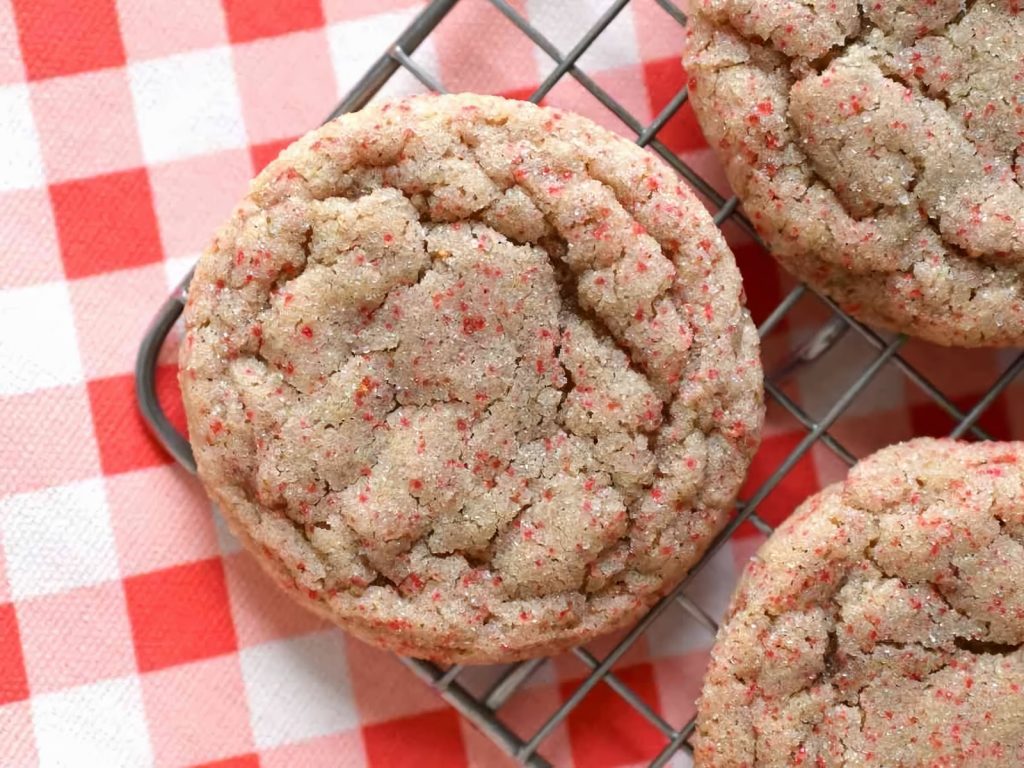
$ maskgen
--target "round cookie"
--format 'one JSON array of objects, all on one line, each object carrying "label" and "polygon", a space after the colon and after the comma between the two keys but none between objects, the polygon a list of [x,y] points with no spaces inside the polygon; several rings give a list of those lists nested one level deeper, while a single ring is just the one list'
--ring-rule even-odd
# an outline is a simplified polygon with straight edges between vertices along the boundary
[{"label": "round cookie", "polygon": [[400,653],[448,662],[498,662],[558,651],[630,622],[682,577],[726,520],[761,431],[763,404],[757,334],[742,303],[741,281],[731,254],[703,207],[665,165],[627,141],[575,115],[520,102],[468,95],[419,97],[344,116],[298,140],[264,171],[201,259],[189,291],[180,378],[199,475],[237,534],[294,597],[364,639]]},{"label": "round cookie", "polygon": [[920,439],[884,449],[854,466],[847,479],[810,498],[774,533],[747,566],[714,647],[699,706],[695,758],[696,766],[847,766],[901,768],[916,766],[1017,767],[1024,759],[1024,443],[960,443],[944,440]]},{"label": "round cookie", "polygon": [[859,319],[948,346],[1003,346],[1024,344],[1024,67],[1024,6],[1014,0],[898,0],[876,3],[843,0],[809,3],[799,0],[700,0],[691,21],[684,63],[689,74],[690,99],[710,145],[716,149],[745,211],[777,259],[796,276],[822,291]]}]

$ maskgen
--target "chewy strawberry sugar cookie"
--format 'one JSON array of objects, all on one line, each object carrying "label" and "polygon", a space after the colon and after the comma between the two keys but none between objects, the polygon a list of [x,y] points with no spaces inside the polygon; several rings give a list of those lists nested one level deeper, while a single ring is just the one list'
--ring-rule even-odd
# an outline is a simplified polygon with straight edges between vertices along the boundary
[{"label": "chewy strawberry sugar cookie", "polygon": [[503,661],[556,651],[630,622],[681,579],[725,521],[759,437],[763,408],[757,335],[742,302],[740,277],[730,252],[703,207],[665,166],[635,145],[571,114],[490,96],[423,96],[341,117],[296,142],[265,170],[202,257],[189,292],[180,377],[199,474],[233,529],[271,574],[305,605],[369,642],[406,654],[449,662]]},{"label": "chewy strawberry sugar cookie", "polygon": [[950,346],[1018,346],[1024,343],[1024,5],[1018,0],[917,0],[804,2],[800,0],[697,0],[684,61],[689,74],[690,99],[710,145],[717,150],[743,208],[776,257],[791,273],[819,289],[859,319]]},{"label": "chewy strawberry sugar cookie", "polygon": [[716,642],[699,706],[695,763],[703,767],[807,766],[1016,768],[1024,764],[1024,443],[959,443],[945,440],[921,439],[884,449],[859,463],[845,480],[810,498],[776,531],[748,565]]}]

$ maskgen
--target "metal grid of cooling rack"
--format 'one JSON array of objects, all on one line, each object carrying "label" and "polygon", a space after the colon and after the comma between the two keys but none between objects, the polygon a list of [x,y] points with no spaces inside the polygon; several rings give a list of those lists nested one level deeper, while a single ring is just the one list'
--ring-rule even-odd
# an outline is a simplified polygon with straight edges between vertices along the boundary
[{"label": "metal grid of cooling rack", "polygon": [[[858,459],[828,432],[884,367],[892,366],[956,423],[950,437],[990,438],[978,425],[979,418],[1024,368],[1024,353],[1017,355],[966,414],[900,353],[908,340],[906,336],[885,337],[856,322],[827,298],[802,285],[791,290],[758,327],[762,340],[770,335],[803,297],[813,296],[828,308],[831,317],[804,344],[765,376],[766,393],[807,430],[803,437],[751,496],[738,502],[736,513],[699,563],[677,588],[663,598],[600,659],[582,647],[571,652],[590,672],[537,729],[519,734],[501,712],[506,703],[549,659],[537,659],[501,668],[488,686],[479,692],[459,678],[467,671],[460,665],[444,668],[421,660],[403,659],[404,663],[451,705],[514,758],[528,766],[549,766],[540,752],[549,736],[599,683],[604,683],[664,736],[664,746],[649,765],[664,766],[681,753],[689,753],[695,718],[674,726],[611,671],[656,620],[673,605],[682,607],[681,621],[696,622],[711,632],[717,631],[715,620],[686,595],[686,588],[743,523],[748,521],[767,535],[773,528],[757,514],[758,506],[818,442],[849,466]],[[563,53],[506,0],[431,0],[327,118],[364,107],[397,72],[404,69],[432,91],[444,92],[444,86],[411,57],[458,2],[482,2],[491,4],[534,45],[550,57],[555,66],[529,99],[538,103],[564,78],[573,78],[635,134],[636,144],[649,148],[664,159],[715,209],[714,221],[720,226],[731,219],[757,242],[757,234],[738,209],[735,197],[727,199],[659,140],[659,132],[688,99],[684,84],[652,122],[643,124],[577,65],[578,60],[605,31],[632,0],[615,0],[569,51]],[[861,336],[875,354],[820,418],[813,417],[783,391],[782,381],[800,367],[818,359],[849,332]],[[196,470],[187,440],[174,429],[160,407],[155,394],[154,375],[159,349],[183,309],[190,274],[162,307],[138,352],[136,391],[143,417],[175,459],[192,473]],[[652,0],[666,12],[666,22],[686,25],[686,13],[671,0]]]}]

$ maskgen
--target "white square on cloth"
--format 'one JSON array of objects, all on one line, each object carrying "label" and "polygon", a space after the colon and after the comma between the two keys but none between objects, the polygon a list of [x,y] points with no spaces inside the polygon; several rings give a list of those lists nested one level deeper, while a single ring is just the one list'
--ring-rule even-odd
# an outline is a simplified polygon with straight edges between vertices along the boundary
[{"label": "white square on cloth", "polygon": [[0,291],[0,360],[4,361],[0,376],[0,395],[14,395],[51,387],[82,383],[83,376],[75,329],[70,294],[67,284],[62,282],[42,284]]},{"label": "white square on cloth", "polygon": [[105,768],[134,767],[152,764],[150,740],[144,714],[140,681],[134,675],[36,696],[32,700],[32,711],[41,768],[71,768],[75,766],[101,766]]},{"label": "white square on cloth", "polygon": [[31,110],[28,85],[18,84],[0,87],[0,115],[3,121],[3,139],[0,143],[0,191],[39,187],[45,183],[38,134]]},{"label": "white square on cloth", "polygon": [[240,651],[243,676],[250,708],[254,739],[258,747],[264,749],[358,727],[360,722],[349,679],[343,637],[339,630],[332,629],[300,637],[267,643]]},{"label": "white square on cloth", "polygon": [[128,69],[144,156],[147,163],[160,163],[230,148],[247,147],[247,137],[241,110],[230,49],[225,46],[128,64]]},{"label": "white square on cloth", "polygon": [[16,600],[60,592],[118,578],[120,574],[103,481],[97,479],[10,496],[0,501],[0,540],[6,560],[6,571],[12,595]]}]

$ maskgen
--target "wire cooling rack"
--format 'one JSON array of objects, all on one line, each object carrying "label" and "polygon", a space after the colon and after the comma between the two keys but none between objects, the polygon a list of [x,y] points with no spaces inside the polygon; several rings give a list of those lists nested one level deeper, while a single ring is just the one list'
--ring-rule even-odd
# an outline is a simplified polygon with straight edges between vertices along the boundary
[{"label": "wire cooling rack", "polygon": [[[798,348],[768,370],[765,386],[769,399],[803,427],[803,436],[759,485],[737,504],[736,513],[700,562],[674,591],[663,598],[600,658],[583,647],[572,652],[589,673],[534,730],[520,733],[504,714],[508,702],[550,659],[539,659],[493,669],[488,684],[481,687],[461,665],[444,668],[421,660],[403,659],[403,663],[512,757],[529,766],[551,765],[541,752],[548,738],[602,681],[663,736],[663,747],[650,763],[651,767],[686,762],[695,720],[672,724],[616,675],[613,668],[662,614],[674,609],[673,622],[697,624],[711,635],[718,630],[715,620],[686,591],[714,554],[748,521],[766,535],[773,529],[758,513],[758,507],[815,446],[822,446],[846,466],[858,460],[830,431],[881,372],[896,372],[917,395],[945,414],[954,425],[950,437],[991,439],[978,421],[1024,368],[1024,353],[1003,357],[1004,368],[965,412],[905,356],[906,336],[883,336],[853,320],[829,299],[800,284],[792,289],[759,324],[759,333],[765,345],[801,301],[820,301],[825,314]],[[660,155],[711,205],[717,225],[732,221],[758,242],[750,223],[739,213],[735,197],[727,199],[659,140],[659,133],[687,101],[685,83],[650,123],[642,123],[577,65],[581,57],[607,29],[632,0],[615,0],[569,51],[564,53],[506,0],[432,0],[329,115],[328,119],[365,106],[400,70],[408,72],[430,90],[444,92],[444,86],[412,56],[457,3],[490,3],[533,45],[553,60],[555,66],[529,99],[537,103],[565,78],[572,78],[633,132],[636,143]],[[177,461],[193,473],[195,466],[187,440],[172,427],[155,396],[154,375],[159,349],[182,312],[190,274],[159,311],[140,348],[137,364],[137,397],[145,420]],[[870,352],[850,382],[844,382],[820,415],[811,413],[783,389],[789,376],[821,359],[846,336],[858,337]],[[665,11],[665,22],[686,26],[686,13],[671,0],[652,0]]]}]

